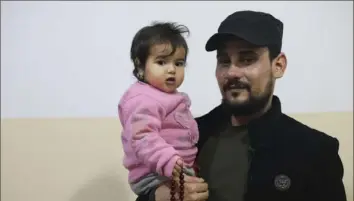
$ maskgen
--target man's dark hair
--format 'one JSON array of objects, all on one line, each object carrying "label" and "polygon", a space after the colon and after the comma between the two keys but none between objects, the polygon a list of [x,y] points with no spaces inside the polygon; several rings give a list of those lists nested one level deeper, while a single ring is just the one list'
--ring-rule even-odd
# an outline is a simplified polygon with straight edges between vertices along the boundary
[{"label": "man's dark hair", "polygon": [[150,26],[146,26],[140,29],[136,34],[133,39],[130,53],[130,57],[134,65],[133,75],[139,80],[140,80],[139,76],[137,75],[140,69],[144,70],[146,62],[150,53],[151,46],[162,44],[170,44],[172,48],[170,55],[174,54],[177,48],[181,47],[185,49],[186,57],[188,53],[188,46],[186,41],[182,34],[186,34],[189,35],[189,30],[186,26],[172,22],[153,22]]}]

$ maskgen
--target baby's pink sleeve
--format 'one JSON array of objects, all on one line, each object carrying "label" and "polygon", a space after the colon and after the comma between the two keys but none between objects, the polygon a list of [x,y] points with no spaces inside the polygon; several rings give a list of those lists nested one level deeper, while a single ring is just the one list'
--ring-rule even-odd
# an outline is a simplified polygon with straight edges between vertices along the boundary
[{"label": "baby's pink sleeve", "polygon": [[155,100],[149,97],[142,95],[140,95],[126,101],[121,107],[126,120],[123,124],[124,124],[126,130],[124,133],[129,140],[130,138],[132,143],[131,145],[136,154],[137,158],[142,161],[159,174],[164,176],[171,177],[173,169],[178,159],[177,151],[160,136],[159,134],[161,127],[162,121],[165,111],[161,104]]}]

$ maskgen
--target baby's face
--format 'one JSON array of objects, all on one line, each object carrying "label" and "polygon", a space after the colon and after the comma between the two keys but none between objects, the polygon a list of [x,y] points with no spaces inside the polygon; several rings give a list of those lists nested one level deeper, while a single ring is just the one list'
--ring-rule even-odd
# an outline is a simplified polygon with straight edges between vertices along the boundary
[{"label": "baby's face", "polygon": [[171,55],[172,47],[168,44],[162,44],[153,46],[150,50],[150,54],[146,62],[145,71],[145,78],[148,83],[157,88],[165,92],[170,93],[175,92],[177,88],[181,85],[184,79],[185,64],[186,50],[182,47],[178,47],[175,52]]}]

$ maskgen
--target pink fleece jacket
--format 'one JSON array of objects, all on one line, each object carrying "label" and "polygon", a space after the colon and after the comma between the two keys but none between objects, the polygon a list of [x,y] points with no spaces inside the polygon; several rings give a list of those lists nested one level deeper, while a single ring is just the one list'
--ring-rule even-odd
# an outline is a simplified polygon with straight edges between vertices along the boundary
[{"label": "pink fleece jacket", "polygon": [[179,157],[182,159],[186,167],[192,167],[197,153],[196,143],[199,139],[198,127],[190,111],[190,99],[186,94],[178,92],[171,94],[163,92],[149,85],[142,82],[136,82],[128,89],[122,97],[118,106],[119,116],[123,129],[121,138],[125,155],[123,160],[123,164],[129,171],[129,182],[136,182],[142,177],[150,173],[156,172],[161,175],[171,177],[174,166]]}]

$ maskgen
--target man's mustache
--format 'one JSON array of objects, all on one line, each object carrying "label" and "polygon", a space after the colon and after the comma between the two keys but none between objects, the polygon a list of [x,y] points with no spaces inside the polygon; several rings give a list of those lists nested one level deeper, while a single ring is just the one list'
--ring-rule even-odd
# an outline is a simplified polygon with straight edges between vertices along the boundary
[{"label": "man's mustache", "polygon": [[246,83],[244,83],[238,80],[233,79],[231,80],[226,80],[228,81],[224,84],[223,89],[223,91],[225,91],[233,89],[243,89],[250,90],[250,86]]}]

